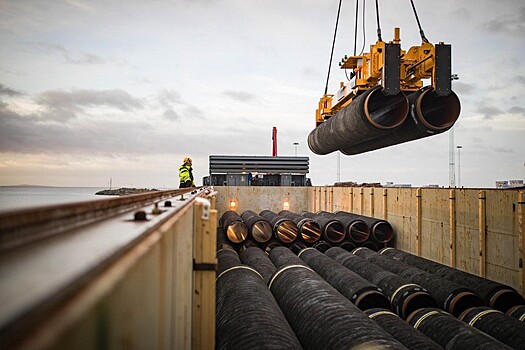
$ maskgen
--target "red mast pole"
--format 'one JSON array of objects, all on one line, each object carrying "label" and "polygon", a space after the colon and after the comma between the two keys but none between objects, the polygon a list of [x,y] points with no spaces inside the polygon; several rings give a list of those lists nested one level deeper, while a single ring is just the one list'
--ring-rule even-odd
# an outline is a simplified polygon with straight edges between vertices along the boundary
[{"label": "red mast pole", "polygon": [[272,151],[272,155],[273,157],[277,157],[277,128],[275,127],[273,127],[272,134],[273,147]]}]

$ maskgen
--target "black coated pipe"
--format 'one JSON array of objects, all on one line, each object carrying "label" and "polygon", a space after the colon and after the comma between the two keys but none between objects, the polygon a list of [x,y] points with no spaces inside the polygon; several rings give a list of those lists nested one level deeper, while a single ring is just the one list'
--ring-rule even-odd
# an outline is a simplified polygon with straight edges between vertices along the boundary
[{"label": "black coated pipe", "polygon": [[339,263],[313,248],[305,248],[297,255],[325,280],[353,303],[361,310],[365,310],[376,307],[386,308],[390,308],[390,303],[387,297],[383,294],[381,289],[377,286],[348,269]]},{"label": "black coated pipe", "polygon": [[306,248],[307,248],[307,246],[304,242],[300,241],[296,241],[298,242],[294,242],[290,247],[290,249],[293,253],[297,255],[300,251]]},{"label": "black coated pipe", "polygon": [[491,336],[515,349],[525,349],[525,323],[507,315],[499,311],[486,306],[482,306],[466,310],[459,318],[459,319]]},{"label": "black coated pipe", "polygon": [[279,241],[283,243],[288,244],[293,243],[297,239],[299,234],[297,226],[294,222],[288,219],[269,210],[263,210],[258,214],[271,224],[274,234],[275,238]]},{"label": "black coated pipe", "polygon": [[428,290],[429,294],[437,301],[440,307],[457,317],[464,311],[470,308],[483,305],[481,298],[475,294],[472,290],[438,276],[405,263],[401,261],[392,259],[384,255],[382,255],[364,247],[360,247],[355,249],[352,253],[361,257],[389,271],[420,285]]},{"label": "black coated pipe", "polygon": [[275,273],[276,269],[275,265],[271,262],[267,255],[264,251],[257,247],[250,247],[240,254],[241,262],[253,268],[259,272],[267,285],[272,275]]},{"label": "black coated pipe", "polygon": [[407,96],[410,104],[410,113],[401,126],[392,131],[388,136],[380,137],[367,141],[355,146],[341,150],[341,152],[347,155],[358,154],[402,143],[407,142],[442,133],[450,129],[457,120],[460,114],[461,106],[458,96],[453,92],[446,96],[438,96],[431,87],[425,87]]},{"label": "black coated pipe", "polygon": [[331,286],[288,249],[275,248],[270,254],[270,258],[278,268],[277,272],[273,275],[269,285],[270,289],[304,348],[316,350],[321,349],[363,349],[373,348],[406,349],[365,315],[351,302]]},{"label": "black coated pipe", "polygon": [[216,252],[218,262],[217,271],[217,275],[219,275],[223,272],[235,266],[241,265],[241,260],[240,262],[239,256],[236,251],[229,249],[223,249]]},{"label": "black coated pipe", "polygon": [[247,210],[241,214],[241,217],[248,227],[251,238],[258,243],[265,243],[269,241],[272,237],[272,228],[270,224],[260,216],[256,213],[250,210]]},{"label": "black coated pipe", "polygon": [[409,104],[406,97],[403,93],[393,96],[387,96],[383,94],[381,86],[377,86],[366,91],[355,98],[348,106],[344,108],[310,132],[308,136],[308,144],[311,151],[322,156],[341,149],[347,150],[366,141],[370,140],[389,133],[403,123],[407,117],[409,108]]},{"label": "black coated pipe", "polygon": [[220,226],[221,226],[226,234],[227,238],[233,243],[240,243],[244,241],[248,236],[248,229],[246,225],[243,221],[241,217],[234,211],[229,210],[225,212],[221,217],[219,221]]},{"label": "black coated pipe", "polygon": [[327,250],[331,248],[332,246],[331,244],[325,241],[321,240],[317,242],[313,245],[313,249],[314,248],[318,250],[323,253]]},{"label": "black coated pipe", "polygon": [[272,239],[265,244],[263,245],[263,249],[266,254],[268,254],[272,251],[271,250],[277,247],[281,247],[282,245],[279,241]]},{"label": "black coated pipe", "polygon": [[483,299],[485,305],[504,312],[517,305],[525,305],[525,300],[516,290],[509,286],[449,267],[427,259],[389,247],[381,250],[380,253],[397,260],[401,260],[409,264],[442,277],[448,280],[470,288]]},{"label": "black coated pipe", "polygon": [[217,250],[224,249],[228,249],[235,250],[234,246],[227,238],[225,233],[223,229],[219,226],[217,229]]},{"label": "black coated pipe", "polygon": [[[218,275],[216,285],[216,349],[260,349],[264,348],[283,349],[303,349],[281,310],[260,275],[253,268],[240,264],[237,256],[237,262],[233,261],[231,250],[218,254],[218,266],[229,267]],[[230,260],[225,263],[224,258]]]},{"label": "black coated pipe", "polygon": [[332,247],[325,252],[326,255],[340,263],[382,289],[384,294],[389,297],[393,310],[396,314],[405,319],[415,310],[426,307],[436,307],[437,303],[424,288],[378,266],[356,255],[354,255],[339,247]]},{"label": "black coated pipe", "polygon": [[377,252],[380,248],[379,243],[372,241],[367,241],[363,243],[362,242],[361,246]]},{"label": "black coated pipe", "polygon": [[443,350],[443,347],[439,345],[428,337],[411,326],[394,313],[389,310],[380,308],[375,308],[364,311],[366,314],[406,347],[411,350]]},{"label": "black coated pipe", "polygon": [[240,254],[250,247],[255,247],[259,246],[253,241],[248,239],[238,245],[238,249],[237,250],[239,254]]},{"label": "black coated pipe", "polygon": [[293,221],[297,226],[302,240],[307,243],[312,244],[316,242],[320,239],[321,235],[321,228],[319,224],[315,220],[308,218],[304,217],[300,215],[287,210],[282,210],[279,214]]},{"label": "black coated pipe", "polygon": [[348,241],[344,241],[339,244],[339,247],[345,249],[345,250],[350,252],[356,248],[356,245],[353,243]]},{"label": "black coated pipe", "polygon": [[298,215],[315,220],[320,226],[322,234],[323,239],[330,243],[340,243],[345,239],[346,233],[344,226],[339,220],[320,214],[316,214],[306,211],[301,211]]},{"label": "black coated pipe", "polygon": [[525,322],[525,305],[518,305],[513,307],[506,312],[506,314],[520,321]]},{"label": "black coated pipe", "polygon": [[[344,216],[340,215],[337,219],[345,226],[346,238],[352,242],[357,243],[361,243],[367,241],[369,237],[370,233],[370,229],[368,225],[363,220],[356,216]],[[335,215],[332,213],[324,211],[319,211],[318,214],[324,215],[335,219]]]},{"label": "black coated pipe", "polygon": [[433,308],[425,308],[415,311],[407,320],[408,323],[445,348],[452,350],[502,350],[511,348],[475,328],[468,325],[442,310]]},{"label": "black coated pipe", "polygon": [[376,241],[380,243],[386,243],[390,241],[394,238],[394,231],[390,223],[385,220],[347,212],[345,211],[338,211],[334,213],[334,217],[338,219],[346,218],[349,219],[358,219],[363,221],[369,226],[370,230],[370,234],[374,239]]}]

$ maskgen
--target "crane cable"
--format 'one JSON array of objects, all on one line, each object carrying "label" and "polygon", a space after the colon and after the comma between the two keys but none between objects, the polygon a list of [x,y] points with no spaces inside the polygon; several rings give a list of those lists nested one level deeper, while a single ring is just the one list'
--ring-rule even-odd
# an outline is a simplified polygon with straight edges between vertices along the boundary
[{"label": "crane cable", "polygon": [[378,0],[375,0],[376,13],[377,23],[377,31],[378,41],[382,41],[381,31],[380,22],[379,9]]},{"label": "crane cable", "polygon": [[335,45],[336,38],[338,25],[340,13],[341,8],[342,0],[339,0],[339,4],[338,9],[335,26],[333,40],[330,58],[328,67],[328,71],[324,93],[325,96],[327,93],[329,80],[331,67],[333,56]]},{"label": "crane cable", "polygon": [[415,6],[413,0],[410,0],[414,13],[419,29],[420,34],[421,38],[424,43],[428,43],[429,42],[427,38],[426,38],[420,22]]},{"label": "crane cable", "polygon": [[[355,12],[356,14],[355,20],[354,37],[354,43],[353,56],[356,56],[357,52],[357,43],[358,29],[359,9],[359,0],[356,0]],[[345,67],[344,71],[346,77],[349,82],[355,75],[355,72],[352,70],[349,77],[347,73],[347,69]],[[363,15],[363,24],[364,22],[364,13]],[[364,47],[363,45],[363,49],[364,51]]]}]

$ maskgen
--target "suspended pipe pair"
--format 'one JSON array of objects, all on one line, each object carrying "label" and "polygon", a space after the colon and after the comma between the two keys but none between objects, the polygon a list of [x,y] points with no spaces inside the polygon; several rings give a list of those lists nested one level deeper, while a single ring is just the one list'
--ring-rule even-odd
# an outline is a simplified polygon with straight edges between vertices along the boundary
[{"label": "suspended pipe pair", "polygon": [[323,239],[329,243],[334,244],[342,242],[345,239],[346,233],[344,226],[340,221],[334,218],[331,218],[321,214],[316,214],[306,211],[302,211],[298,213],[298,214],[306,218],[314,219],[320,226],[322,234]]},{"label": "suspended pipe pair", "polygon": [[404,320],[413,312],[418,309],[428,307],[437,307],[437,303],[427,290],[421,286],[384,269],[370,262],[339,247],[333,247],[324,252],[327,256],[333,259],[362,277],[381,288],[383,292],[390,300],[392,310]]},{"label": "suspended pipe pair", "polygon": [[260,274],[252,268],[241,264],[236,252],[229,250],[222,250],[217,253],[219,269],[216,285],[216,349],[260,349],[264,348],[285,349],[303,349],[299,341]]},{"label": "suspended pipe pair", "polygon": [[360,309],[365,310],[376,307],[386,308],[390,308],[390,303],[387,297],[383,294],[381,289],[377,286],[353,272],[334,260],[325,255],[316,249],[311,247],[306,248],[299,252],[298,256],[310,267],[316,272],[325,280]]},{"label": "suspended pipe pair", "polygon": [[452,127],[460,115],[460,100],[454,92],[446,96],[438,96],[432,88],[426,87],[409,95],[408,99],[403,92],[396,95],[385,95],[381,86],[376,86],[364,92],[358,96],[348,105],[310,132],[308,139],[309,148],[316,154],[323,155],[339,150],[346,155],[354,155],[438,134],[446,131]]},{"label": "suspended pipe pair", "polygon": [[456,283],[450,281],[438,276],[405,263],[401,261],[395,260],[364,247],[360,247],[355,249],[352,253],[361,257],[378,266],[425,288],[433,298],[437,301],[439,306],[453,315],[457,317],[464,311],[473,307],[480,306],[484,303],[479,296],[475,294],[472,290]]},{"label": "suspended pipe pair", "polygon": [[278,269],[272,277],[269,287],[302,345],[306,349],[367,349],[371,348],[406,349],[405,347],[371,320],[351,302],[330,285],[287,248],[279,247],[271,251],[269,257]]},{"label": "suspended pipe pair", "polygon": [[476,350],[480,349],[487,350],[503,350],[512,348],[473,327],[472,327],[440,309],[432,308],[426,308],[415,311],[406,321],[415,328],[423,333],[437,343],[447,349],[454,350]]},{"label": "suspended pipe pair", "polygon": [[517,319],[509,316],[499,311],[486,306],[485,306],[468,309],[463,314],[459,316],[459,319],[472,326],[491,336],[505,344],[515,349],[525,349],[525,323],[521,322]]},{"label": "suspended pipe pair", "polygon": [[403,320],[398,316],[389,310],[381,308],[374,308],[364,311],[367,315],[386,331],[393,336],[406,347],[411,350],[443,350],[444,348],[416,329]]},{"label": "suspended pipe pair", "polygon": [[516,290],[509,286],[461,271],[432,261],[424,258],[389,247],[382,249],[379,253],[397,260],[399,260],[444,278],[448,280],[467,287],[471,289],[482,298],[486,306],[505,312],[511,308],[518,305],[525,305],[525,300]]}]

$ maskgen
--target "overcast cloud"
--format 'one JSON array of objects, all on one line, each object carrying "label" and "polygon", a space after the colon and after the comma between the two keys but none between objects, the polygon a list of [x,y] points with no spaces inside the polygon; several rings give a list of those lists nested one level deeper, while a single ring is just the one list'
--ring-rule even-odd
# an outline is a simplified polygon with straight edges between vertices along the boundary
[{"label": "overcast cloud", "polygon": [[[298,142],[298,154],[310,156],[310,176],[314,185],[331,184],[337,180],[337,155],[316,156],[307,149],[306,137],[314,126],[315,110],[324,87],[338,1],[293,0],[289,1],[268,0],[263,2],[234,0],[89,1],[85,0],[17,1],[0,0],[0,185],[27,183],[44,185],[105,186],[109,177],[120,186],[178,186],[177,167],[185,156],[193,157],[197,183],[208,173],[208,155],[215,154],[271,155],[271,127],[278,127],[279,155],[292,155]],[[525,7],[520,0],[441,1],[417,0],[416,4],[425,33],[430,41],[452,43],[454,72],[460,79],[452,84],[462,103],[462,114],[454,129],[456,145],[461,145],[461,177],[463,186],[492,187],[496,180],[523,179],[525,175],[525,78],[523,34],[525,19]],[[341,156],[341,181],[448,185],[449,133],[351,157]],[[394,26],[401,27],[402,48],[406,50],[421,41],[409,2],[402,0],[380,1],[383,40],[391,40]],[[338,58],[353,51],[354,3],[344,1],[328,92],[334,93],[345,76],[337,67]],[[371,2],[366,2],[366,38],[359,32],[357,47],[367,46],[376,41],[375,12]]]}]

